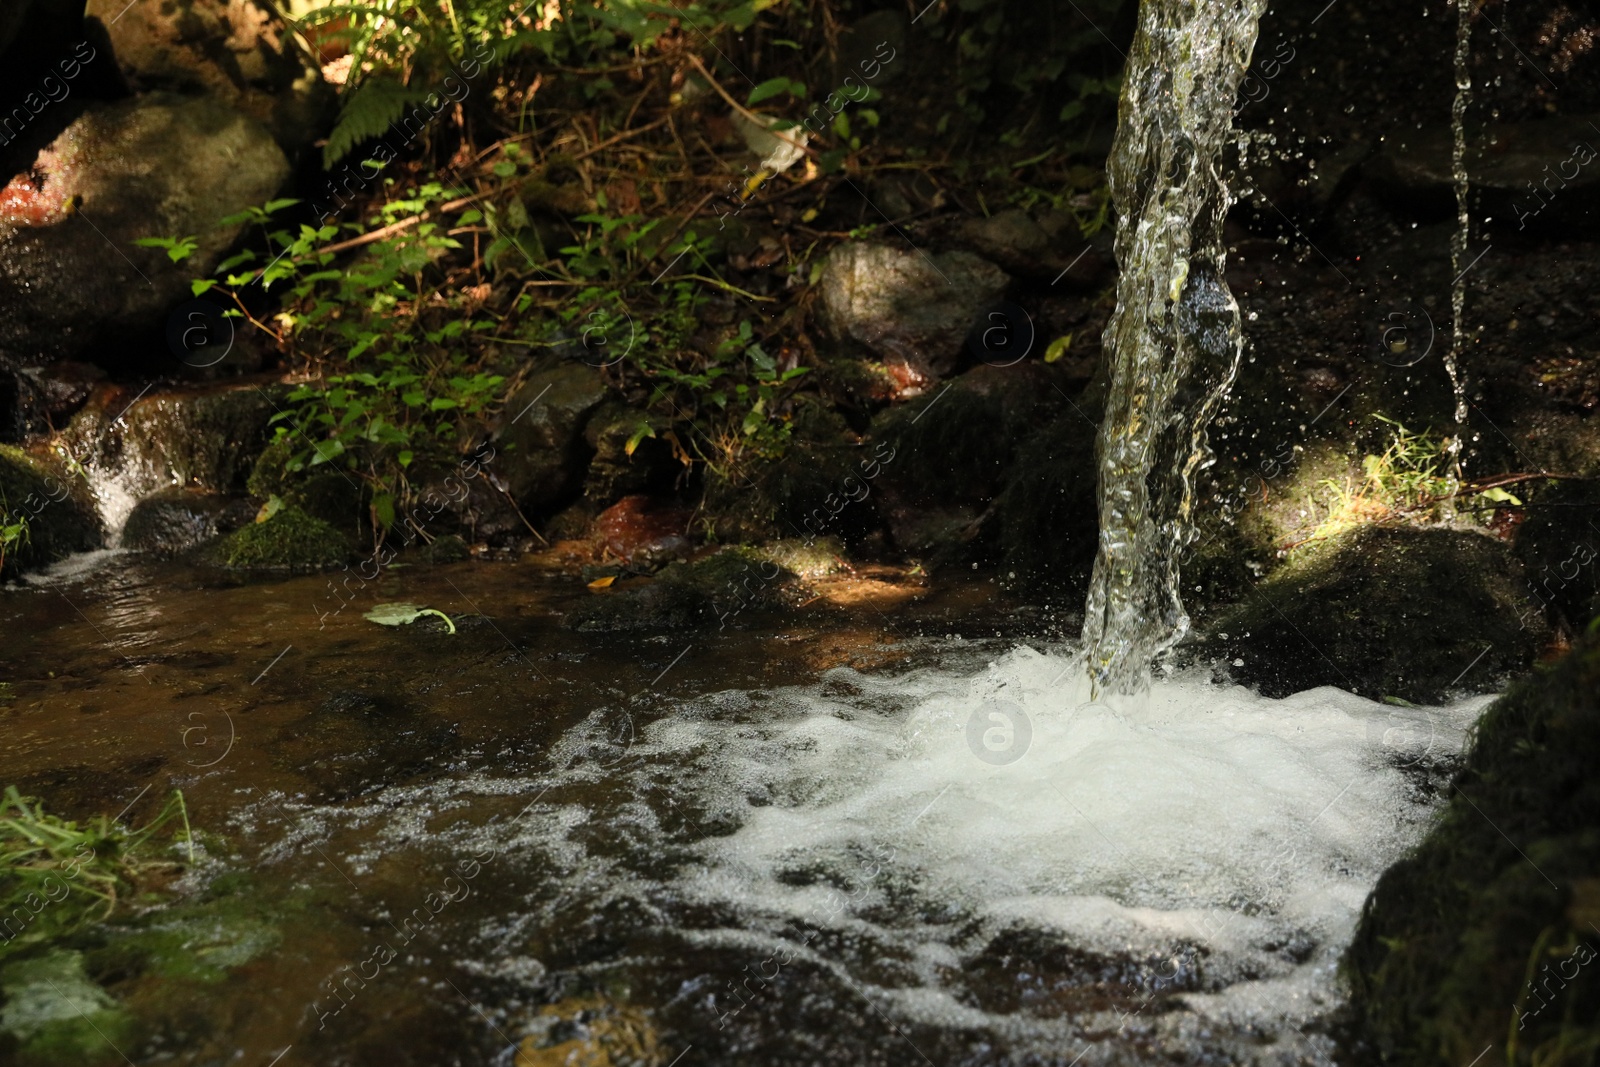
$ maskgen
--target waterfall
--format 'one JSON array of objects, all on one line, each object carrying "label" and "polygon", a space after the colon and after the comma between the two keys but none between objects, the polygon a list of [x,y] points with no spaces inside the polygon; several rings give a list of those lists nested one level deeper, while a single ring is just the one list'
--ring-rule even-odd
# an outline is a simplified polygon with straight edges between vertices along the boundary
[{"label": "waterfall", "polygon": [[1085,611],[1083,641],[1093,688],[1132,693],[1147,685],[1150,661],[1180,640],[1189,628],[1177,579],[1180,553],[1193,537],[1194,477],[1209,457],[1204,431],[1236,373],[1242,345],[1238,307],[1225,283],[1222,227],[1230,196],[1218,166],[1239,84],[1247,67],[1266,0],[1145,0],[1126,70],[1109,170],[1111,192],[1118,217],[1115,246],[1120,272],[1117,307],[1103,335],[1112,381],[1098,440],[1100,540]]}]

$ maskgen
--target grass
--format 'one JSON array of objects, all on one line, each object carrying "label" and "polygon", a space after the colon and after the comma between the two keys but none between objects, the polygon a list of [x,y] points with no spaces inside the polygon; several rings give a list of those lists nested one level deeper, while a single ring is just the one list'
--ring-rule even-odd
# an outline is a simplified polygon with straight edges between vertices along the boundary
[{"label": "grass", "polygon": [[27,947],[63,937],[95,921],[101,921],[159,877],[174,875],[184,864],[169,857],[156,835],[171,822],[180,821],[189,863],[194,862],[193,839],[183,795],[176,789],[158,813],[141,827],[130,829],[102,815],[82,826],[46,812],[38,800],[24,796],[12,785],[0,801],[0,960]]}]

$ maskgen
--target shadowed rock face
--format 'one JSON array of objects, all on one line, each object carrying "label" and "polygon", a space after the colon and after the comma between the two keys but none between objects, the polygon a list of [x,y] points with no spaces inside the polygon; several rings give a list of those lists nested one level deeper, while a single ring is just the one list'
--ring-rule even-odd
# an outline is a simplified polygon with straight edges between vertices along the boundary
[{"label": "shadowed rock face", "polygon": [[1307,548],[1215,622],[1212,647],[1231,663],[1232,676],[1274,698],[1327,684],[1377,700],[1392,696],[1419,703],[1437,703],[1456,687],[1477,692],[1492,688],[1508,674],[1528,669],[1548,631],[1536,617],[1524,626],[1524,607],[1509,546],[1483,534],[1455,529],[1372,526],[1358,528]]},{"label": "shadowed rock face", "polygon": [[[14,179],[0,198],[0,354],[31,360],[58,360],[81,352],[99,336],[154,327],[174,304],[188,296],[190,280],[208,275],[241,231],[242,225],[218,227],[222,218],[267,199],[281,187],[290,169],[283,153],[260,124],[215,100],[158,94],[91,107],[39,155],[32,172]],[[183,262],[174,264],[162,250],[135,246],[138,238],[194,236],[199,247]]]},{"label": "shadowed rock face", "polygon": [[1412,1067],[1463,1063],[1493,1047],[1486,1063],[1579,1063],[1600,1037],[1600,841],[1600,783],[1593,772],[1600,743],[1600,638],[1584,639],[1554,668],[1522,681],[1484,713],[1465,766],[1451,785],[1449,806],[1433,831],[1412,855],[1387,870],[1368,899],[1355,939],[1344,959],[1357,1027],[1387,1063]]}]

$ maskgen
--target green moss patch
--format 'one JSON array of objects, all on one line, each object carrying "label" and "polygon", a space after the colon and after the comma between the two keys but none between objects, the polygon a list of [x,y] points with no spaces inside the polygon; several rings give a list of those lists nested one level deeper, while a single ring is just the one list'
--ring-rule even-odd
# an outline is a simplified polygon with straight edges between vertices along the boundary
[{"label": "green moss patch", "polygon": [[349,555],[349,546],[344,536],[332,526],[293,505],[285,505],[267,520],[246,526],[222,539],[215,550],[215,559],[229,568],[302,571],[323,569],[343,563]]}]

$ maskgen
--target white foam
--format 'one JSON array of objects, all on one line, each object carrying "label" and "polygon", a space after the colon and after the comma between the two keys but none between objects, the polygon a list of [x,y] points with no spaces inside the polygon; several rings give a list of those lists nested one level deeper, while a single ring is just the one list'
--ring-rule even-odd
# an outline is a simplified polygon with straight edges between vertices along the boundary
[{"label": "white foam", "polygon": [[[1202,989],[1182,995],[1188,1012],[1151,1012],[1137,1024],[1176,1034],[1217,1023],[1314,1045],[1327,1039],[1299,1032],[1339,1002],[1335,968],[1371,885],[1423,834],[1435,809],[1417,786],[1420,767],[1456,756],[1488,696],[1441,708],[1394,708],[1325,688],[1274,701],[1191,674],[1160,681],[1144,699],[1116,704],[1085,702],[1075,659],[1020,647],[988,663],[873,676],[838,668],[809,688],[711,693],[619,734],[616,708],[600,709],[555,746],[550,772],[512,783],[480,776],[388,790],[369,804],[342,808],[340,819],[379,824],[355,869],[423,835],[442,845],[435,814],[465,796],[520,792],[535,801],[514,824],[457,825],[462,836],[490,834],[505,854],[565,888],[543,899],[633,898],[686,903],[700,915],[736,915],[721,926],[679,931],[685,940],[715,948],[747,947],[753,963],[783,946],[919,1023],[959,1029],[980,1026],[1052,1049],[1095,1028],[1120,1031],[1127,1017],[1102,1010],[1068,1020],[980,1011],[950,980],[999,934],[1020,929],[1075,949],[1124,960],[1205,959]],[[895,960],[897,981],[867,970],[838,944],[862,945],[865,958]],[[566,921],[555,903],[546,912],[507,919],[531,927]],[[972,650],[946,643],[939,652],[947,662]]]}]

